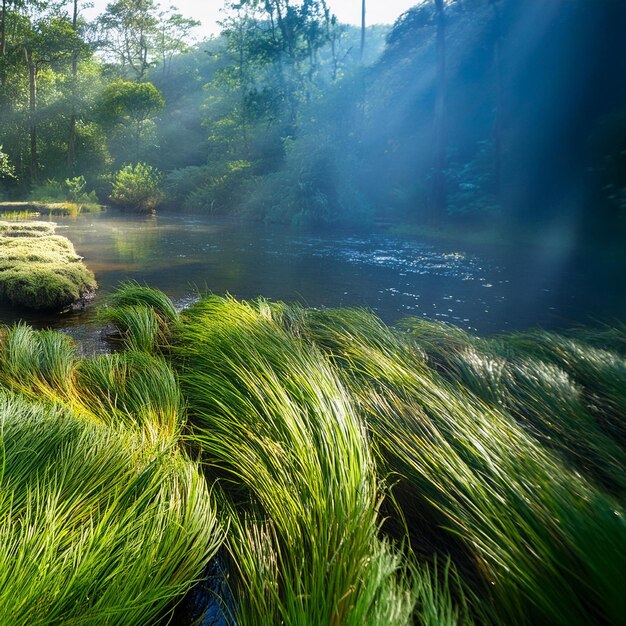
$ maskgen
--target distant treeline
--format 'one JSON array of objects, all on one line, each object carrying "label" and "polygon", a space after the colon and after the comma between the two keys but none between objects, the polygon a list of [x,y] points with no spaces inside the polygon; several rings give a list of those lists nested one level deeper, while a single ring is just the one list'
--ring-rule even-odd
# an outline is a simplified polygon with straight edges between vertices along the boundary
[{"label": "distant treeline", "polygon": [[23,196],[51,179],[60,182],[82,176],[103,201],[110,195],[115,173],[128,164],[145,163],[159,171],[167,206],[181,210],[198,210],[268,221],[327,224],[388,222],[445,225],[452,221],[479,226],[507,223],[535,228],[543,225],[598,234],[622,234],[626,228],[626,43],[621,30],[626,20],[626,6],[621,0],[553,0],[549,3],[514,0],[425,0],[401,16],[392,27],[368,27],[362,49],[360,29],[339,24],[324,0],[231,3],[224,14],[221,35],[190,47],[186,45],[195,23],[174,12],[160,13],[152,1],[118,0],[92,25],[80,20],[80,5],[71,16],[51,4],[6,2],[1,24],[0,93],[0,183],[6,196]]}]

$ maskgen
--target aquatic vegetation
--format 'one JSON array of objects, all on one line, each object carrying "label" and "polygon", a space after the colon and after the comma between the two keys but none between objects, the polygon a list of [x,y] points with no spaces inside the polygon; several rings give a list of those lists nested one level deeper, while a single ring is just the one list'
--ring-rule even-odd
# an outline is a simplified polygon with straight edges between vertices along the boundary
[{"label": "aquatic vegetation", "polygon": [[142,305],[132,305],[107,309],[102,314],[102,318],[114,325],[119,333],[125,347],[131,350],[151,352],[163,341],[158,315],[153,308]]},{"label": "aquatic vegetation", "polygon": [[[344,373],[344,381],[355,394],[371,428],[375,445],[388,469],[401,476],[395,496],[404,513],[415,548],[419,551],[438,546],[453,555],[467,582],[473,581],[478,594],[481,586],[494,598],[494,612],[505,620],[520,623],[589,624],[600,614],[613,623],[624,610],[618,572],[625,569],[626,529],[623,510],[617,502],[578,473],[570,470],[496,402],[486,403],[459,382],[447,382],[436,369],[431,369],[419,350],[412,357],[409,350],[416,337],[405,337],[388,329],[366,312],[350,311],[312,312],[306,331],[317,346],[322,346]],[[449,334],[449,345],[463,344],[456,330]],[[439,327],[439,335],[445,335],[445,327]]]},{"label": "aquatic vegetation", "polygon": [[396,546],[378,538],[381,521],[378,514],[381,492],[365,429],[352,402],[329,363],[316,350],[293,337],[267,315],[248,304],[210,296],[186,311],[174,334],[173,349],[183,391],[188,402],[194,440],[199,444],[209,468],[223,477],[224,498],[230,503],[230,533],[227,542],[237,576],[235,621],[239,624],[410,624],[415,601],[410,568]]},{"label": "aquatic vegetation", "polygon": [[32,220],[40,216],[39,212],[31,210],[4,210],[0,213],[0,217],[4,220]]},{"label": "aquatic vegetation", "polygon": [[161,291],[130,281],[121,284],[119,288],[108,298],[109,306],[101,310],[100,315],[103,320],[114,326],[125,348],[134,351],[156,352],[168,342],[171,324],[178,320],[179,316],[171,300]]},{"label": "aquatic vegetation", "polygon": [[54,235],[55,224],[43,222],[17,223],[0,222],[0,296],[19,306],[39,310],[61,310],[88,296],[96,287],[96,282],[92,272],[85,266],[68,239]]},{"label": "aquatic vegetation", "polygon": [[148,286],[142,285],[134,281],[127,281],[120,284],[119,288],[110,296],[109,301],[112,308],[116,307],[133,306],[133,305],[150,307],[161,319],[165,323],[173,322],[178,320],[179,315],[171,300],[162,291]]},{"label": "aquatic vegetation", "polygon": [[0,610],[3,620],[17,625],[84,624],[155,625],[170,611],[174,602],[190,588],[220,544],[222,535],[206,485],[196,465],[179,452],[155,452],[124,428],[108,428],[83,419],[66,410],[29,402],[4,392],[0,396],[0,448],[3,456],[0,483]]},{"label": "aquatic vegetation", "polygon": [[[116,291],[103,316],[121,330],[123,352],[79,359],[70,338],[50,331],[35,331],[22,324],[0,330],[1,480],[12,489],[0,496],[0,566],[16,569],[15,585],[0,573],[0,607],[23,606],[29,623],[77,623],[79,607],[90,623],[153,624],[181,598],[222,542],[231,597],[214,600],[226,623],[241,626],[304,624],[308,626],[530,624],[581,625],[619,623],[626,610],[621,581],[626,567],[625,454],[617,417],[621,391],[626,383],[621,352],[610,347],[621,331],[563,335],[535,332],[482,339],[447,325],[412,318],[390,328],[372,313],[361,309],[317,310],[263,300],[246,302],[210,295],[179,315],[166,295],[131,282]],[[130,570],[110,590],[102,581],[120,565]],[[42,554],[46,575],[40,584],[31,561],[33,554]],[[77,562],[75,578],[68,579],[66,564]],[[146,574],[152,565],[164,576]],[[27,535],[23,521],[37,532]]]}]

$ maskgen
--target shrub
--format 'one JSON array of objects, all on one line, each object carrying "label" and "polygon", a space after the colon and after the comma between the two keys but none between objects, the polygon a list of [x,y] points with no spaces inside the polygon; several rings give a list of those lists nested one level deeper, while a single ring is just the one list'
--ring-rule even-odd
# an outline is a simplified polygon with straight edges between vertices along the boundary
[{"label": "shrub", "polygon": [[7,154],[3,152],[1,144],[0,147],[0,179],[5,178],[15,178],[15,172],[13,167],[10,162]]},{"label": "shrub", "polygon": [[86,179],[82,176],[69,178],[62,182],[53,179],[49,179],[43,184],[33,187],[29,195],[30,201],[36,203],[45,203],[49,205],[55,205],[51,207],[37,206],[37,210],[46,210],[47,208],[55,212],[68,213],[78,212],[82,209],[92,210],[98,208],[99,204],[95,191],[87,192],[86,187]]},{"label": "shrub", "polygon": [[115,174],[110,200],[116,204],[130,208],[147,211],[154,211],[163,198],[163,193],[161,189],[162,175],[156,168],[140,162],[134,165],[129,164],[125,166]]}]

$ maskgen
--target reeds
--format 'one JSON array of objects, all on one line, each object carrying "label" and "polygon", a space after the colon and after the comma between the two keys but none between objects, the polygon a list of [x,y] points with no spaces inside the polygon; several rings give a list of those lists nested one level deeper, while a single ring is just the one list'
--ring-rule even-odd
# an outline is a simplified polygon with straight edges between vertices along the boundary
[{"label": "reeds", "polygon": [[[362,311],[310,312],[308,322],[299,327],[317,345],[323,347],[344,373],[344,381],[359,400],[384,463],[401,477],[396,494],[412,533],[413,545],[418,552],[435,546],[450,552],[476,591],[494,598],[493,613],[501,619],[522,623],[588,624],[604,619],[613,623],[625,609],[618,570],[625,570],[626,529],[622,509],[616,501],[575,472],[568,470],[557,455],[552,454],[497,404],[486,403],[459,382],[447,382],[438,372],[445,359],[435,359],[436,370],[429,368],[421,350],[413,351],[414,335],[406,337],[383,326],[378,320]],[[449,334],[452,347],[464,344],[463,337],[455,331]],[[432,331],[426,345],[432,344]]]},{"label": "reeds", "polygon": [[414,601],[410,571],[397,548],[378,539],[380,490],[363,423],[329,363],[315,350],[284,331],[266,312],[231,299],[208,297],[187,311],[175,334],[174,349],[181,371],[181,385],[189,402],[194,435],[215,475],[221,475],[224,497],[231,504],[229,548],[237,579],[235,619],[239,626],[283,623],[317,625],[410,624]]},{"label": "reeds", "polygon": [[[318,311],[261,300],[249,303],[211,295],[180,315],[162,293],[131,283],[117,292],[106,316],[121,330],[125,352],[79,360],[69,339],[51,331],[36,332],[21,324],[0,332],[0,385],[12,391],[0,392],[0,528],[0,612],[19,624],[155,624],[199,575],[220,542],[224,527],[233,600],[221,602],[227,621],[240,626],[287,624],[304,626],[534,624],[582,625],[620,623],[626,610],[622,581],[626,566],[624,404],[626,383],[620,329],[563,336],[539,331],[482,340],[450,326],[412,319],[393,329],[369,312],[358,309]],[[201,454],[203,475],[189,458],[186,448]]]},{"label": "reeds", "polygon": [[160,452],[149,449],[127,429],[99,426],[62,409],[33,404],[6,392],[0,395],[0,613],[2,622],[26,626],[60,624],[146,625],[158,623],[197,579],[220,544],[222,535],[207,487],[195,464],[174,450]]}]

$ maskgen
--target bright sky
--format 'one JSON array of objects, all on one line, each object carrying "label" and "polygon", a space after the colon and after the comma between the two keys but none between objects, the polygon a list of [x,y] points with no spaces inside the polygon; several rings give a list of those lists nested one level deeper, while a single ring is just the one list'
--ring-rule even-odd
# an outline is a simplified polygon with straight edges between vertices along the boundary
[{"label": "bright sky", "polygon": [[[220,19],[220,11],[224,5],[224,0],[163,0],[159,3],[164,6],[175,5],[181,13],[187,17],[191,17],[202,22],[202,28],[198,31],[199,36],[220,32],[216,22]],[[369,25],[376,24],[393,23],[398,16],[412,6],[417,4],[420,0],[366,0],[367,15],[366,20]],[[328,4],[342,23],[360,24],[361,16],[361,0],[328,0]],[[110,0],[92,0],[93,8],[83,10],[84,16],[90,19],[103,11]]]}]

